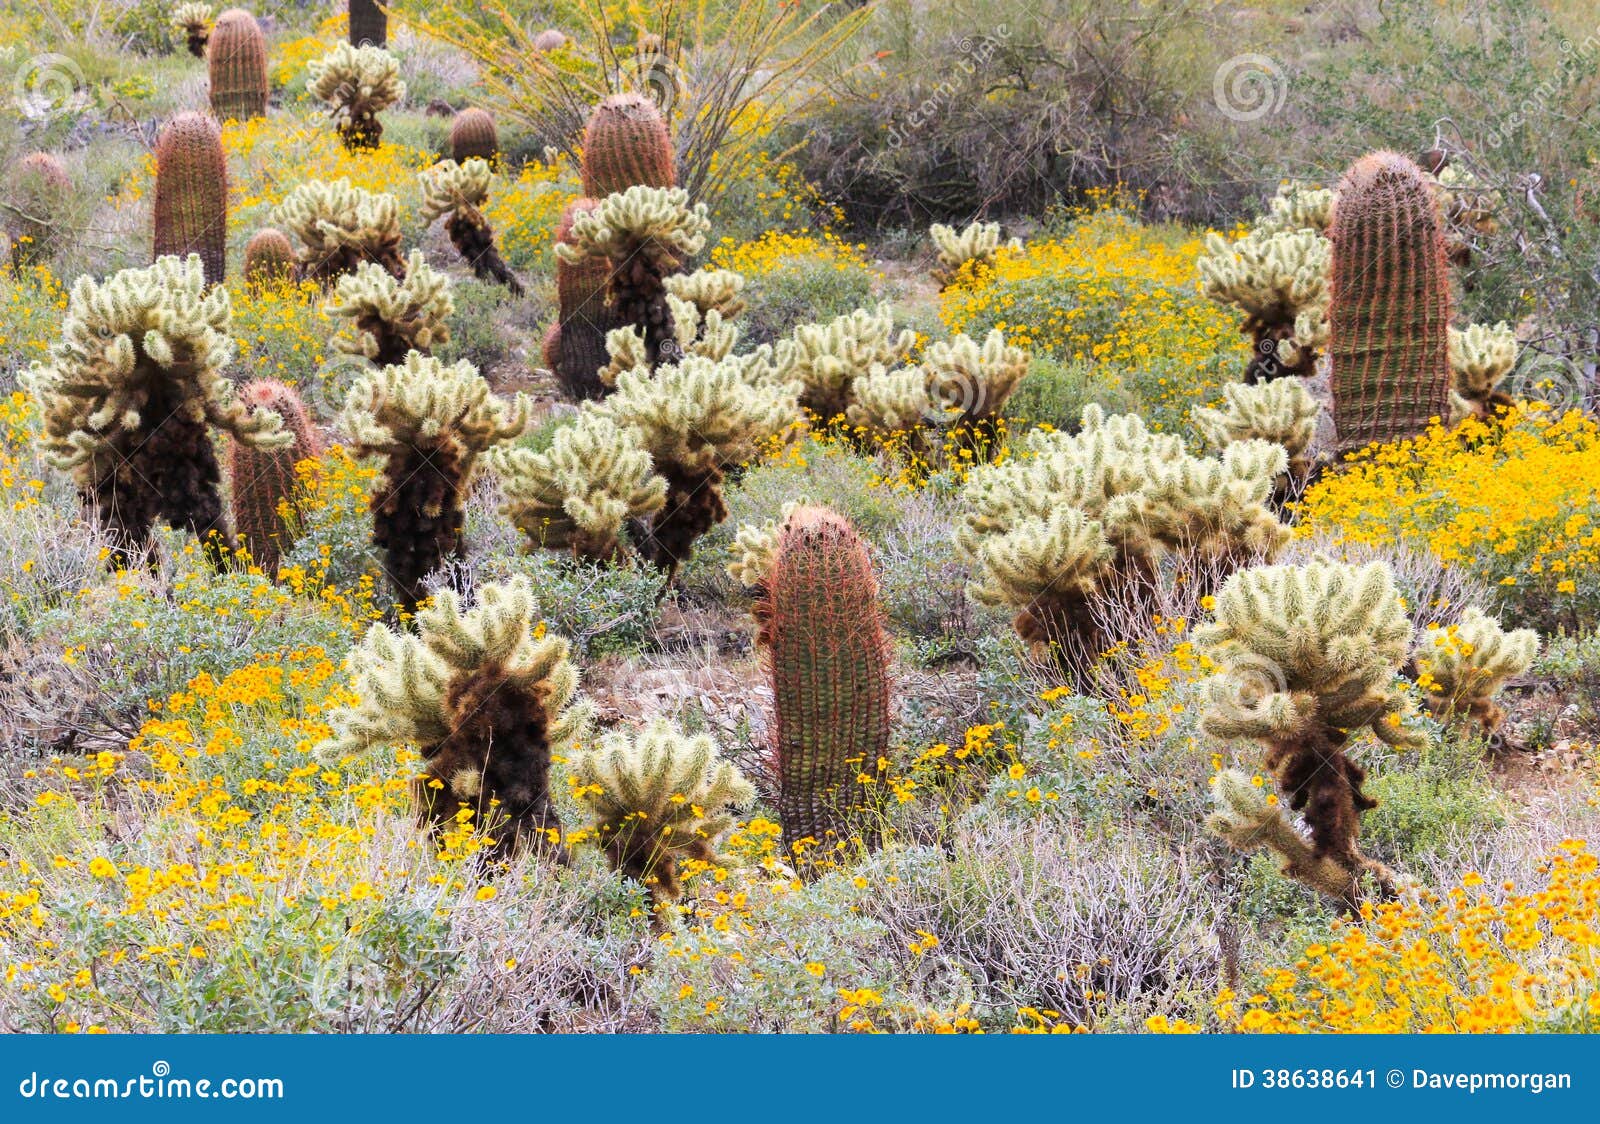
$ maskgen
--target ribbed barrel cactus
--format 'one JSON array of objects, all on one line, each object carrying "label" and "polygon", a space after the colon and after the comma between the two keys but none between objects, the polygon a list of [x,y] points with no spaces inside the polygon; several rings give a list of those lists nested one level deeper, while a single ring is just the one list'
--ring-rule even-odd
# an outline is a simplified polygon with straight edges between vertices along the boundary
[{"label": "ribbed barrel cactus", "polygon": [[218,17],[211,31],[206,51],[210,84],[210,102],[217,121],[243,121],[265,116],[268,98],[267,49],[265,37],[256,18],[246,10],[233,8],[225,11]]},{"label": "ribbed barrel cactus", "polygon": [[1378,152],[1357,160],[1340,183],[1330,235],[1332,242],[1329,318],[1334,416],[1341,448],[1346,450],[1418,436],[1435,420],[1450,417],[1452,382],[1447,345],[1452,299],[1437,204],[1424,172],[1408,159],[1392,152]]},{"label": "ribbed barrel cactus", "polygon": [[1206,237],[1206,251],[1197,260],[1202,293],[1211,300],[1236,307],[1244,314],[1243,331],[1253,338],[1253,354],[1244,376],[1247,383],[1314,374],[1318,357],[1327,341],[1328,274],[1332,243],[1318,231],[1304,228],[1267,234],[1255,230],[1231,244],[1215,232]]},{"label": "ribbed barrel cactus", "polygon": [[384,459],[383,475],[371,502],[374,523],[373,540],[383,553],[385,568],[405,610],[412,611],[425,595],[424,580],[446,560],[462,555],[464,506],[481,454],[497,444],[518,437],[526,428],[532,406],[524,394],[509,403],[494,396],[487,382],[465,361],[450,365],[411,352],[403,363],[367,372],[350,390],[340,419],[357,455],[378,455]]},{"label": "ribbed barrel cactus", "polygon": [[786,433],[798,419],[792,385],[754,386],[744,379],[742,365],[735,359],[713,360],[691,355],[678,364],[658,368],[654,374],[640,368],[621,373],[616,390],[598,409],[621,426],[636,430],[659,475],[668,482],[665,504],[652,521],[648,541],[641,546],[647,558],[671,573],[691,554],[694,541],[727,517],[720,487],[727,469],[752,459],[764,444]]},{"label": "ribbed barrel cactus", "polygon": [[774,714],[773,742],[779,783],[778,808],[786,843],[803,870],[815,870],[875,845],[880,833],[872,813],[872,794],[889,742],[893,722],[890,675],[891,648],[882,624],[875,574],[865,544],[847,521],[823,507],[803,506],[792,509],[784,523],[756,605],[763,656],[772,681]]},{"label": "ribbed barrel cactus", "polygon": [[147,269],[123,270],[102,283],[82,276],[71,290],[59,340],[52,346],[48,362],[30,372],[28,382],[41,405],[45,454],[56,467],[74,473],[85,506],[114,539],[119,563],[145,548],[157,518],[202,537],[219,563],[227,537],[218,487],[220,471],[207,426],[223,429],[239,441],[267,448],[293,441],[277,414],[241,405],[223,371],[234,352],[228,333],[231,311],[227,289],[207,286],[201,259],[192,255],[185,261],[166,256]]},{"label": "ribbed barrel cactus", "polygon": [[298,393],[291,387],[270,378],[248,382],[239,392],[240,403],[249,410],[276,413],[294,439],[292,444],[262,448],[236,439],[230,442],[230,479],[235,530],[255,563],[266,574],[276,577],[283,552],[291,548],[298,528],[298,505],[301,489],[295,465],[321,455],[321,440]]},{"label": "ribbed barrel cactus", "polygon": [[72,180],[58,158],[50,153],[36,152],[23,157],[4,179],[9,205],[5,210],[5,232],[10,240],[12,263],[19,270],[36,263],[48,262],[64,244],[62,223],[73,188]]},{"label": "ribbed barrel cactus", "polygon": [[1494,325],[1472,324],[1463,330],[1450,329],[1448,335],[1449,356],[1456,395],[1461,399],[1458,411],[1482,417],[1492,416],[1497,408],[1510,408],[1516,401],[1501,389],[1501,385],[1517,364],[1520,349],[1514,332],[1505,322]]},{"label": "ribbed barrel cactus", "polygon": [[458,165],[475,158],[485,160],[493,169],[499,158],[499,144],[497,128],[493,117],[486,111],[477,107],[467,107],[456,114],[452,122],[448,140],[451,157]]},{"label": "ribbed barrel cactus", "polygon": [[583,749],[572,757],[573,794],[588,811],[598,841],[614,870],[645,885],[659,908],[682,897],[684,866],[691,863],[716,864],[718,839],[734,825],[731,810],[754,801],[754,789],[733,764],[722,758],[710,735],[686,736],[659,718],[637,734],[615,733],[605,736],[596,747]]},{"label": "ribbed barrel cactus", "polygon": [[1241,571],[1229,578],[1215,599],[1215,619],[1196,630],[1196,639],[1220,668],[1207,683],[1203,728],[1223,739],[1251,738],[1265,745],[1265,764],[1291,808],[1304,814],[1316,859],[1336,862],[1348,875],[1341,899],[1353,905],[1361,896],[1368,875],[1380,891],[1392,891],[1391,873],[1361,853],[1358,841],[1361,814],[1377,803],[1363,793],[1365,770],[1346,754],[1351,735],[1366,729],[1390,746],[1418,745],[1426,739],[1415,727],[1398,675],[1410,656],[1413,631],[1387,564],[1350,565],[1320,558],[1306,565],[1265,566]]},{"label": "ribbed barrel cactus", "polygon": [[535,547],[569,551],[576,557],[598,562],[614,561],[626,552],[625,528],[631,521],[647,519],[661,509],[666,499],[666,481],[654,473],[652,460],[638,434],[591,410],[583,410],[572,424],[560,428],[545,452],[506,446],[491,451],[486,462],[500,479],[506,513]]},{"label": "ribbed barrel cactus", "polygon": [[[608,366],[607,334],[620,326],[618,315],[607,304],[611,268],[609,259],[582,254],[572,261],[558,251],[556,266],[558,319],[544,342],[544,359],[569,397],[579,401],[601,397],[607,389],[598,372]],[[597,207],[597,200],[582,197],[566,205],[554,235],[557,246],[573,244],[573,226],[578,216]]]},{"label": "ribbed barrel cactus", "polygon": [[346,148],[353,152],[376,149],[381,144],[383,128],[378,114],[405,98],[406,86],[399,76],[399,61],[382,47],[370,45],[356,46],[342,41],[327,55],[308,64],[307,90],[312,97],[326,104]]},{"label": "ribbed barrel cactus", "polygon": [[378,265],[367,261],[339,279],[325,308],[329,314],[346,319],[349,327],[332,341],[337,351],[366,358],[379,365],[401,364],[412,351],[425,356],[449,341],[448,320],[454,309],[450,279],[430,267],[421,251],[410,253],[402,282]]},{"label": "ribbed barrel cactus", "polygon": [[401,237],[397,200],[388,193],[374,194],[353,186],[345,177],[331,183],[313,180],[298,186],[285,197],[273,212],[274,221],[284,226],[299,240],[298,263],[302,277],[326,286],[368,261],[378,264],[397,278],[404,278],[405,266],[400,254]]},{"label": "ribbed barrel cactus", "polygon": [[486,160],[474,157],[460,163],[450,159],[442,162],[423,174],[423,217],[428,223],[447,215],[446,229],[451,241],[479,278],[503,284],[519,297],[524,287],[500,255],[493,230],[481,209],[487,201],[493,171]]},{"label": "ribbed barrel cactus", "polygon": [[584,195],[598,200],[636,186],[651,188],[671,188],[676,185],[674,149],[666,123],[653,99],[637,93],[619,93],[607,97],[594,109],[586,128],[583,148],[582,171]]},{"label": "ribbed barrel cactus", "polygon": [[366,45],[382,48],[386,46],[387,32],[387,8],[377,0],[347,0],[349,43],[357,48]]},{"label": "ribbed barrel cactus", "polygon": [[1194,595],[1238,566],[1275,555],[1290,535],[1267,505],[1277,477],[1287,469],[1283,448],[1254,440],[1231,445],[1220,458],[1193,456],[1177,436],[1149,432],[1138,415],[1106,415],[1097,405],[1084,408],[1080,433],[1032,432],[1017,440],[1007,461],[974,469],[962,491],[956,545],[974,567],[973,595],[982,602],[1017,609],[1015,626],[1024,640],[1052,654],[1063,672],[1081,685],[1105,646],[1100,612],[1142,612],[1163,557],[1178,557],[1194,569]]},{"label": "ribbed barrel cactus", "polygon": [[1466,716],[1492,733],[1504,722],[1504,710],[1493,701],[1507,680],[1523,674],[1530,668],[1539,651],[1539,635],[1528,628],[1506,632],[1496,620],[1475,607],[1466,608],[1457,624],[1430,628],[1423,635],[1415,657],[1419,685],[1423,687],[1428,708],[1443,719]]},{"label": "ribbed barrel cactus", "polygon": [[703,204],[691,207],[683,190],[635,186],[604,198],[592,209],[574,212],[567,239],[556,244],[559,259],[575,266],[588,258],[608,261],[607,306],[619,325],[632,325],[644,342],[647,359],[651,364],[661,361],[661,346],[674,335],[664,278],[681,270],[683,263],[703,248],[709,225]]},{"label": "ribbed barrel cactus", "polygon": [[173,10],[170,19],[171,26],[185,34],[187,50],[196,58],[204,58],[213,20],[213,8],[210,4],[189,2],[177,5]]},{"label": "ribbed barrel cactus", "polygon": [[267,227],[254,234],[245,246],[244,276],[247,283],[254,288],[268,288],[288,283],[296,279],[297,269],[294,246],[285,234],[275,228]]},{"label": "ribbed barrel cactus", "polygon": [[453,591],[444,591],[417,616],[415,636],[376,624],[350,659],[359,703],[330,714],[334,736],[317,748],[324,759],[336,761],[382,745],[412,745],[424,758],[424,775],[412,784],[420,819],[442,829],[470,822],[488,839],[491,858],[507,858],[523,848],[567,860],[560,823],[548,785],[551,754],[568,749],[587,727],[593,711],[577,699],[578,677],[566,639],[542,633],[531,588],[524,577],[483,586],[470,610]]},{"label": "ribbed barrel cactus", "polygon": [[156,179],[153,209],[154,257],[199,255],[209,284],[219,284],[226,273],[228,175],[220,129],[215,120],[206,114],[183,112],[168,120],[156,142]]}]

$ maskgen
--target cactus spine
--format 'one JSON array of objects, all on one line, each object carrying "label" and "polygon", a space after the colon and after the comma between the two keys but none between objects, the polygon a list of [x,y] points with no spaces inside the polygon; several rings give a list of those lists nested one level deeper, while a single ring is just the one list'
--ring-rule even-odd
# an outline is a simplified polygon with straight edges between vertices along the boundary
[{"label": "cactus spine", "polygon": [[676,185],[674,151],[666,123],[654,101],[639,93],[619,93],[607,97],[594,110],[586,127],[582,164],[582,182],[585,196],[600,199],[636,185],[669,189]]},{"label": "cactus spine", "polygon": [[262,449],[237,440],[231,442],[232,507],[235,529],[256,564],[267,574],[276,577],[283,552],[291,547],[296,526],[292,507],[299,492],[295,466],[322,453],[320,439],[296,390],[276,380],[262,379],[248,383],[240,390],[240,401],[246,408],[273,412],[283,419],[285,429],[294,436],[294,445]]},{"label": "cactus spine", "polygon": [[775,707],[774,738],[779,777],[778,806],[785,839],[792,852],[825,862],[877,842],[877,828],[867,818],[870,790],[862,780],[876,776],[891,737],[890,646],[881,623],[876,581],[865,545],[847,521],[825,508],[802,506],[792,511],[782,530],[758,610],[765,661],[771,677]]},{"label": "cactus spine", "polygon": [[265,116],[268,98],[267,51],[265,38],[255,16],[242,9],[234,8],[221,13],[212,29],[207,52],[210,83],[210,100],[213,112],[219,121],[242,121]]},{"label": "cactus spine", "polygon": [[51,258],[58,246],[58,225],[64,207],[71,194],[72,182],[59,160],[50,153],[36,152],[22,158],[8,179],[9,197],[12,207],[7,210],[7,233],[11,240],[11,253],[14,267],[18,269]]},{"label": "cactus spine", "polygon": [[1432,420],[1450,416],[1452,381],[1448,345],[1451,293],[1438,204],[1424,173],[1407,158],[1389,151],[1365,156],[1349,169],[1339,187],[1331,230],[1330,337],[1334,413],[1340,446],[1346,450],[1423,434]]},{"label": "cactus spine", "polygon": [[199,255],[208,285],[222,282],[226,271],[227,224],[227,166],[217,121],[201,113],[185,112],[175,115],[161,131],[156,147],[157,168],[154,207],[153,257]]},{"label": "cactus spine", "polygon": [[387,11],[375,0],[348,0],[349,43],[357,48],[366,45],[382,48],[386,46],[387,24]]},{"label": "cactus spine", "polygon": [[294,248],[287,236],[276,228],[266,227],[252,236],[245,248],[244,276],[248,285],[258,288],[282,284],[294,280],[297,273]]},{"label": "cactus spine", "polygon": [[497,165],[499,157],[498,133],[493,117],[482,108],[469,107],[459,112],[454,119],[449,134],[449,142],[452,158],[460,165],[472,158],[478,158],[486,161],[493,167]]}]

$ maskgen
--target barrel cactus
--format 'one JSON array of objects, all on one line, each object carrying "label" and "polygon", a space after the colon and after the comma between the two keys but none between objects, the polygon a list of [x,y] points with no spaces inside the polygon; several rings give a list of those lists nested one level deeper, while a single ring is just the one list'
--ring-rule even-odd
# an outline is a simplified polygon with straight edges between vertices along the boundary
[{"label": "barrel cactus", "polygon": [[244,277],[248,285],[259,289],[282,285],[295,279],[297,271],[294,247],[286,235],[275,228],[267,227],[254,234],[245,246]]},{"label": "barrel cactus", "polygon": [[283,419],[285,429],[293,436],[293,444],[265,448],[235,439],[231,443],[230,471],[234,527],[253,561],[268,575],[276,576],[283,553],[291,547],[297,528],[296,506],[301,491],[296,471],[297,463],[320,456],[321,441],[298,393],[291,387],[270,378],[248,382],[239,392],[240,403],[247,409],[271,412]]},{"label": "barrel cactus", "polygon": [[782,527],[757,607],[763,656],[772,683],[774,714],[773,735],[778,781],[778,809],[786,843],[805,871],[816,870],[876,844],[879,832],[873,817],[871,794],[892,734],[890,646],[882,624],[876,580],[866,546],[848,522],[828,509],[803,505],[792,510]]},{"label": "barrel cactus", "polygon": [[201,537],[218,563],[228,539],[218,487],[221,475],[207,426],[228,431],[236,440],[260,447],[288,446],[293,439],[276,413],[240,403],[223,371],[234,352],[228,332],[232,309],[226,288],[207,285],[200,258],[161,257],[149,268],[123,270],[101,283],[85,275],[71,289],[59,340],[52,346],[48,363],[31,371],[27,381],[41,404],[45,454],[56,467],[74,473],[85,507],[113,537],[116,562],[125,563],[146,547],[157,519]]},{"label": "barrel cactus", "polygon": [[35,152],[23,157],[6,178],[6,189],[11,206],[6,209],[6,233],[10,239],[13,265],[19,269],[35,263],[48,262],[60,248],[62,220],[73,189],[72,180],[58,158],[50,153]]},{"label": "barrel cactus", "polygon": [[357,48],[368,45],[379,48],[386,47],[387,29],[387,8],[377,0],[348,0],[348,19],[349,43]]},{"label": "barrel cactus", "polygon": [[1452,299],[1438,206],[1425,174],[1405,156],[1379,151],[1357,160],[1340,182],[1330,235],[1332,242],[1329,319],[1334,417],[1340,445],[1346,450],[1413,437],[1450,415],[1452,385],[1448,341]]},{"label": "barrel cactus", "polygon": [[655,102],[641,93],[619,93],[607,97],[594,109],[586,128],[583,146],[582,179],[584,196],[599,199],[631,187],[671,188],[676,185],[675,156],[668,128]]},{"label": "barrel cactus", "polygon": [[[558,319],[545,340],[545,361],[570,399],[583,400],[601,397],[606,389],[598,373],[610,363],[606,340],[609,330],[621,326],[614,312],[606,304],[611,269],[609,259],[582,254],[571,260],[558,252],[556,266]],[[594,199],[580,198],[566,205],[557,228],[555,239],[557,246],[571,245],[575,218],[599,205]]]},{"label": "barrel cactus", "polygon": [[265,116],[268,97],[267,49],[265,37],[256,18],[246,10],[233,8],[225,11],[218,17],[210,34],[207,51],[212,111],[219,121],[242,121]]},{"label": "barrel cactus", "polygon": [[471,609],[448,589],[417,615],[415,635],[375,624],[350,659],[359,702],[330,714],[333,736],[317,747],[321,758],[334,763],[382,745],[407,744],[422,754],[424,772],[412,785],[420,820],[444,832],[472,825],[485,841],[490,859],[506,859],[525,849],[566,862],[566,851],[548,780],[552,754],[569,750],[591,721],[592,708],[577,699],[578,675],[564,638],[543,634],[530,584],[521,577],[482,586]]},{"label": "barrel cactus", "polygon": [[470,159],[477,158],[488,162],[491,168],[496,167],[499,157],[499,145],[497,128],[493,117],[483,109],[476,107],[467,107],[455,115],[449,134],[450,157],[458,164],[463,164]]},{"label": "barrel cactus", "polygon": [[226,273],[228,169],[217,122],[206,114],[186,112],[175,115],[163,128],[156,143],[156,178],[154,206],[154,257],[199,255],[209,284],[221,283]]}]

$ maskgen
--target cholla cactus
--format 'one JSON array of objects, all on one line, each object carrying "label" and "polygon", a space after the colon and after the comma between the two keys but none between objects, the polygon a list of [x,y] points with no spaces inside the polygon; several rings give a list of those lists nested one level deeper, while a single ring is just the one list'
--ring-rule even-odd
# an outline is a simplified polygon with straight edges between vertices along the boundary
[{"label": "cholla cactus", "polygon": [[1479,416],[1490,416],[1496,407],[1510,408],[1515,400],[1498,388],[1517,363],[1519,348],[1514,331],[1502,321],[1494,326],[1471,324],[1465,330],[1449,329],[1449,360],[1455,383],[1455,394],[1462,400],[1457,409]]},{"label": "cholla cactus", "polygon": [[1421,161],[1424,171],[1428,172],[1444,220],[1446,253],[1453,264],[1464,268],[1471,264],[1474,235],[1494,234],[1499,225],[1493,202],[1493,193],[1468,169],[1449,164],[1447,155],[1435,150],[1423,154]]},{"label": "cholla cactus", "polygon": [[741,524],[729,549],[735,558],[725,566],[726,573],[746,589],[760,591],[764,586],[776,557],[782,533],[792,514],[800,508],[812,506],[810,499],[803,496],[783,505],[778,519],[762,524]]},{"label": "cholla cactus", "polygon": [[790,339],[781,342],[775,352],[779,380],[800,382],[800,405],[826,423],[846,413],[854,398],[854,384],[879,370],[891,370],[902,364],[913,346],[915,336],[909,329],[896,332],[889,304],[883,302],[875,312],[862,309],[838,317],[828,323],[797,326]]},{"label": "cholla cactus", "polygon": [[1208,682],[1203,727],[1217,738],[1254,738],[1266,746],[1266,765],[1292,809],[1305,814],[1316,858],[1334,861],[1349,872],[1352,883],[1374,868],[1358,849],[1359,817],[1376,804],[1361,791],[1366,772],[1344,752],[1350,734],[1368,728],[1384,743],[1401,746],[1421,744],[1425,737],[1412,727],[1406,696],[1398,685],[1399,672],[1410,656],[1412,628],[1387,564],[1377,562],[1356,566],[1320,558],[1304,566],[1259,566],[1232,575],[1215,599],[1215,621],[1197,629],[1196,638],[1221,668]]},{"label": "cholla cactus", "polygon": [[1326,236],[1331,225],[1335,195],[1333,190],[1291,182],[1282,184],[1269,204],[1269,212],[1255,223],[1253,229],[1256,234],[1265,237],[1283,231],[1312,230]]},{"label": "cholla cactus", "polygon": [[690,206],[687,193],[681,189],[636,185],[602,199],[595,208],[574,214],[567,240],[556,243],[558,258],[572,266],[600,257],[612,263],[607,286],[608,304],[621,324],[635,326],[644,341],[650,363],[660,362],[662,346],[672,335],[671,315],[666,302],[665,278],[681,269],[683,262],[702,250],[709,224],[703,203]]},{"label": "cholla cactus", "polygon": [[574,422],[557,431],[549,450],[537,453],[525,448],[502,447],[489,453],[488,464],[501,480],[506,513],[535,546],[571,551],[574,556],[601,562],[616,560],[624,551],[624,526],[631,520],[645,519],[664,506],[667,482],[654,473],[650,454],[641,446],[638,434],[591,410],[583,410]]},{"label": "cholla cactus", "polygon": [[103,283],[83,276],[72,286],[59,341],[52,346],[48,363],[29,372],[28,383],[41,403],[45,452],[52,465],[75,474],[84,503],[118,542],[118,561],[126,561],[128,548],[143,548],[157,518],[204,537],[214,531],[226,536],[218,487],[220,473],[207,425],[225,430],[239,441],[266,448],[293,442],[277,413],[243,408],[223,370],[234,354],[228,332],[232,310],[226,288],[206,286],[202,261],[192,254],[186,261],[162,256],[150,268],[122,270]]},{"label": "cholla cactus", "polygon": [[[929,232],[937,251],[938,263],[932,272],[941,289],[949,286],[970,261],[984,267],[991,264],[1001,244],[999,223],[973,222],[958,232],[944,224],[934,224]],[[1008,249],[1020,249],[1020,241],[1013,239],[1005,244]]]},{"label": "cholla cactus", "polygon": [[981,345],[961,332],[949,341],[937,341],[928,348],[922,366],[927,376],[929,396],[958,424],[970,427],[997,422],[1000,410],[1030,368],[1032,355],[1022,348],[1007,345],[1002,333],[996,329],[989,332]]},{"label": "cholla cactus", "polygon": [[425,760],[425,773],[412,784],[420,818],[440,828],[470,820],[493,840],[491,855],[505,858],[520,844],[543,849],[559,843],[560,825],[549,790],[550,753],[568,748],[591,720],[590,707],[574,701],[579,680],[565,638],[541,635],[530,584],[520,575],[508,583],[481,586],[475,606],[466,611],[455,592],[444,591],[416,617],[417,634],[397,633],[380,624],[373,626],[350,660],[359,702],[330,715],[334,736],[317,748],[320,756],[332,762],[388,743],[414,746]]},{"label": "cholla cactus", "polygon": [[173,10],[170,20],[171,26],[185,33],[187,49],[195,58],[204,58],[214,14],[213,7],[207,3],[181,3]]},{"label": "cholla cactus", "polygon": [[1315,438],[1319,406],[1309,391],[1297,380],[1279,380],[1253,385],[1232,382],[1224,386],[1226,405],[1223,409],[1200,408],[1193,411],[1191,417],[1196,428],[1212,446],[1222,448],[1244,441],[1265,441],[1282,447],[1287,455],[1287,474],[1274,494],[1279,504],[1302,491],[1310,469],[1309,450]]},{"label": "cholla cactus", "polygon": [[1254,338],[1254,354],[1244,376],[1247,383],[1314,373],[1316,359],[1327,338],[1328,274],[1331,242],[1316,230],[1304,228],[1264,234],[1256,231],[1231,244],[1215,233],[1207,236],[1206,251],[1197,261],[1203,295],[1214,301],[1235,306],[1245,314],[1242,329]]},{"label": "cholla cactus", "polygon": [[744,276],[736,271],[706,267],[688,274],[675,274],[663,279],[668,295],[693,303],[703,317],[714,310],[724,319],[730,320],[740,315],[747,306],[741,295],[746,282]]},{"label": "cholla cactus", "polygon": [[752,459],[765,443],[785,433],[798,420],[793,387],[780,384],[756,386],[746,380],[741,362],[733,358],[717,361],[692,355],[653,374],[639,367],[619,375],[616,392],[599,409],[623,427],[636,429],[658,472],[668,483],[666,502],[653,521],[645,553],[650,560],[674,573],[678,564],[689,557],[695,540],[727,516],[720,488],[724,470]]},{"label": "cholla cactus", "polygon": [[1486,731],[1493,732],[1504,720],[1504,711],[1493,700],[1507,680],[1526,672],[1539,652],[1539,637],[1531,630],[1504,631],[1498,622],[1475,607],[1468,607],[1457,624],[1427,630],[1416,655],[1419,684],[1425,689],[1428,708],[1443,719],[1463,714],[1479,722]]},{"label": "cholla cactus", "polygon": [[910,434],[929,421],[946,419],[947,415],[929,394],[927,372],[919,367],[885,371],[876,366],[867,376],[855,380],[852,386],[853,401],[846,407],[845,415],[850,425],[889,434]]},{"label": "cholla cactus", "polygon": [[451,160],[442,161],[422,175],[423,200],[422,211],[424,221],[431,223],[441,216],[448,216],[445,230],[458,251],[480,279],[498,282],[520,297],[525,289],[499,253],[493,230],[481,210],[487,200],[493,173],[489,162],[480,158],[470,158],[461,163]]},{"label": "cholla cactus", "polygon": [[720,757],[716,744],[708,735],[685,736],[661,718],[633,737],[623,733],[607,734],[596,748],[578,752],[572,762],[574,794],[589,810],[596,833],[613,869],[646,885],[658,907],[682,896],[681,865],[686,862],[717,863],[716,840],[734,825],[728,810],[754,801],[755,790],[734,765]]},{"label": "cholla cactus", "polygon": [[454,309],[450,280],[430,267],[421,251],[413,251],[408,258],[403,282],[372,262],[361,264],[354,273],[341,277],[325,311],[349,319],[349,330],[334,339],[333,346],[342,353],[364,357],[380,365],[400,364],[412,350],[424,356],[450,339],[447,321]]},{"label": "cholla cactus", "polygon": [[372,194],[353,186],[345,177],[331,183],[314,180],[296,187],[273,211],[273,222],[288,229],[301,242],[298,259],[302,276],[326,285],[357,269],[363,262],[374,262],[398,278],[404,278],[405,266],[400,256],[400,232],[397,200],[387,193]]},{"label": "cholla cactus", "polygon": [[424,595],[423,580],[446,559],[462,553],[463,508],[480,455],[494,445],[517,437],[525,430],[530,414],[530,401],[520,393],[510,405],[493,395],[487,382],[465,361],[448,366],[435,359],[411,353],[403,363],[368,372],[351,388],[341,417],[342,429],[351,436],[356,454],[385,457],[383,477],[371,500],[374,523],[373,541],[385,554],[385,567],[406,609],[411,612]]},{"label": "cholla cactus", "polygon": [[1081,433],[1032,432],[1017,440],[1010,460],[974,468],[961,495],[962,514],[956,529],[957,545],[976,570],[971,593],[981,601],[1017,609],[1016,629],[1028,642],[1052,649],[1063,670],[1074,676],[1095,662],[1102,638],[1095,620],[1095,603],[1110,597],[1137,598],[1156,577],[1160,558],[1175,554],[1203,564],[1202,579],[1209,579],[1253,556],[1270,557],[1282,546],[1286,533],[1266,503],[1287,460],[1282,450],[1256,441],[1233,447],[1222,459],[1194,457],[1176,436],[1151,433],[1136,415],[1107,416],[1096,405],[1084,409]]},{"label": "cholla cactus", "polygon": [[1351,911],[1358,911],[1362,895],[1361,875],[1367,875],[1380,886],[1393,886],[1394,875],[1370,858],[1360,870],[1351,870],[1333,858],[1320,854],[1292,823],[1278,799],[1256,780],[1233,768],[1218,774],[1213,781],[1212,797],[1214,810],[1206,819],[1206,827],[1236,850],[1247,853],[1264,847],[1276,857],[1280,873],[1344,903]]},{"label": "cholla cactus", "polygon": [[347,149],[353,152],[375,149],[381,144],[382,126],[377,114],[405,98],[406,84],[400,79],[398,60],[381,46],[355,46],[342,41],[326,56],[310,62],[307,89],[311,96],[329,105],[331,116]]}]

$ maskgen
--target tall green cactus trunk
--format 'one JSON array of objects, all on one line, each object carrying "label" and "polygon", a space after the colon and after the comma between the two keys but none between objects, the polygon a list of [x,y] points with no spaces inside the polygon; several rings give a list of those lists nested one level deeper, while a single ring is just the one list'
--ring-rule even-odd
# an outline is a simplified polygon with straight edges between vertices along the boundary
[{"label": "tall green cactus trunk", "polygon": [[157,176],[153,209],[154,221],[153,256],[174,255],[182,258],[192,253],[201,257],[207,284],[222,283],[226,269],[227,217],[227,178],[226,159],[217,122],[205,114],[186,112],[175,115],[162,130],[156,145]]},{"label": "tall green cactus trunk", "polygon": [[1349,169],[1339,186],[1330,236],[1332,240],[1330,338],[1334,416],[1341,449],[1348,450],[1413,437],[1425,432],[1433,419],[1449,417],[1452,380],[1447,352],[1452,299],[1439,208],[1425,175],[1410,159],[1392,152],[1377,152],[1361,158]]},{"label": "tall green cactus trunk", "polygon": [[873,786],[862,779],[879,777],[879,761],[888,749],[892,721],[889,674],[891,648],[881,623],[877,584],[865,545],[847,521],[825,508],[801,507],[786,520],[760,602],[761,636],[773,687],[780,818],[786,843],[805,868],[814,871],[876,845],[880,831],[873,819]]}]

